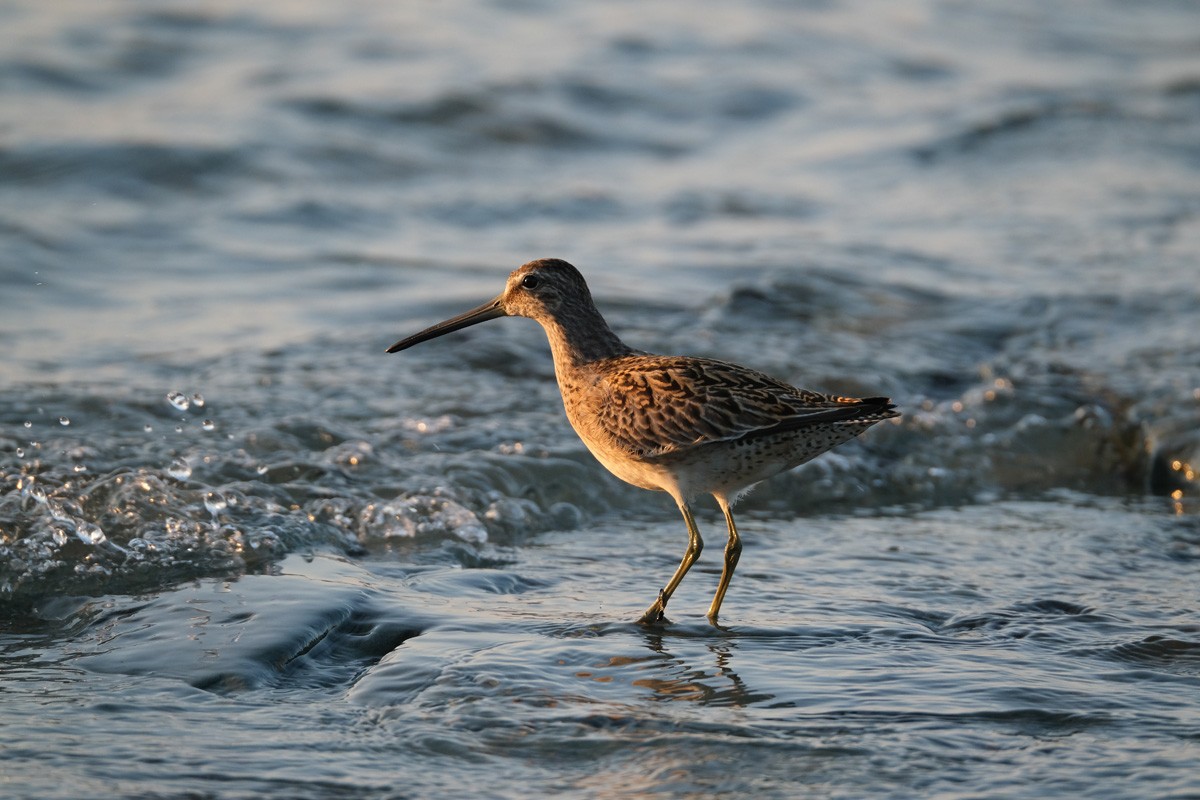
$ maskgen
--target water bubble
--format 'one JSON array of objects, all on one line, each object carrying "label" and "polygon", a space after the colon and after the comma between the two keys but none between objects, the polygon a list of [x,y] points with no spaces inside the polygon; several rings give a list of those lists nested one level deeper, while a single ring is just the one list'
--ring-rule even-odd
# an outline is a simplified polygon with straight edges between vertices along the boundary
[{"label": "water bubble", "polygon": [[153,431],[153,426],[149,424],[145,424],[143,428],[144,432],[145,432],[149,433]]},{"label": "water bubble", "polygon": [[103,531],[98,525],[88,522],[79,522],[76,526],[75,532],[77,537],[86,544],[93,545],[98,545],[106,541],[106,536]]},{"label": "water bubble", "polygon": [[69,418],[65,416],[60,416],[58,419],[59,424],[63,426],[68,426],[72,423]]},{"label": "water bubble", "polygon": [[87,471],[87,466],[82,464],[77,464],[73,466],[73,471],[76,473],[81,473]]},{"label": "water bubble", "polygon": [[17,447],[15,452],[18,458],[23,458],[25,454],[24,448]]},{"label": "water bubble", "polygon": [[174,429],[175,433],[182,433],[183,429],[182,425],[176,425]]},{"label": "water bubble", "polygon": [[227,507],[228,503],[225,497],[219,492],[214,491],[206,494],[204,502],[206,507],[212,516],[216,516]]},{"label": "water bubble", "polygon": [[180,481],[188,480],[192,473],[192,469],[186,460],[182,458],[177,458],[171,462],[166,471],[173,478]]},{"label": "water bubble", "polygon": [[204,407],[205,403],[205,399],[201,394],[197,392],[192,395],[191,402],[196,408]]},{"label": "water bubble", "polygon": [[32,421],[26,420],[23,424],[25,428],[29,429],[30,428],[32,427]]},{"label": "water bubble", "polygon": [[210,419],[204,419],[201,428],[205,431],[214,431],[216,426],[214,421]]},{"label": "water bubble", "polygon": [[182,411],[186,411],[190,406],[190,402],[187,396],[183,393],[179,391],[171,391],[166,396],[167,401],[176,409]]},{"label": "water bubble", "polygon": [[265,475],[269,471],[269,467],[264,464],[260,464],[256,469],[257,474],[261,475]]},{"label": "water bubble", "polygon": [[273,550],[279,547],[281,543],[279,538],[273,531],[267,530],[258,531],[249,542],[249,546],[254,550],[258,550],[263,549],[268,551]]}]

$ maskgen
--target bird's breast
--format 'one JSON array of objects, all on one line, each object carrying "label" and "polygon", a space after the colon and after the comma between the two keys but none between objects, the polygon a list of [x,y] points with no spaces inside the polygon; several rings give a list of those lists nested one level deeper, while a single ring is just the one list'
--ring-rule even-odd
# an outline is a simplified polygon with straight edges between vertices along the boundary
[{"label": "bird's breast", "polygon": [[585,369],[559,370],[558,380],[566,415],[574,430],[594,457],[610,472],[623,481],[645,489],[674,492],[675,480],[672,472],[622,445],[604,423],[603,409],[621,399],[614,397],[611,389],[602,372]]}]

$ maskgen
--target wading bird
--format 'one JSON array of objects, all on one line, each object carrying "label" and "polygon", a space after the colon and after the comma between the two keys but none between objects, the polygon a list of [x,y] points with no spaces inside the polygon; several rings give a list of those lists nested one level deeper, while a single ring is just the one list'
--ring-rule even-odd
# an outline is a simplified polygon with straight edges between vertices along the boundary
[{"label": "wading bird", "polygon": [[706,617],[714,626],[743,547],[730,509],[737,499],[761,481],[803,463],[865,431],[879,421],[900,415],[889,399],[840,397],[799,389],[743,366],[704,358],[653,355],[632,349],[618,338],[596,308],[583,277],[571,264],[555,258],[528,262],[511,273],[502,294],[490,302],[407,337],[388,348],[390,354],[468,326],[504,316],[528,317],[540,323],[548,337],[567,418],[590,452],[613,474],[634,486],[670,493],[682,513],[689,536],[683,560],[639,621],[650,625],[665,621],[665,606],[704,546],[689,505],[702,494],[713,495],[724,514],[728,530],[722,574]]}]

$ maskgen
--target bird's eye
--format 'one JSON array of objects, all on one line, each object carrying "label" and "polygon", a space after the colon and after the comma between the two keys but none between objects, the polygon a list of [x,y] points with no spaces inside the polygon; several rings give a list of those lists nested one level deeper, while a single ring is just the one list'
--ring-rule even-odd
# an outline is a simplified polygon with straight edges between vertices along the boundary
[{"label": "bird's eye", "polygon": [[528,289],[535,289],[538,287],[540,282],[539,278],[533,275],[526,275],[521,282],[522,287]]}]

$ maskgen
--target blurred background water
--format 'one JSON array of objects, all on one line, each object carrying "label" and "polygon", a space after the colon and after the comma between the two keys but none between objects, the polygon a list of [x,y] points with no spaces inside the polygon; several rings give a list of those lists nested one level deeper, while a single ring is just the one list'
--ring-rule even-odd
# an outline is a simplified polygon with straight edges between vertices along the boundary
[{"label": "blurred background water", "polygon": [[[961,797],[1198,797],[1200,724],[1200,432],[1200,8],[1186,1],[864,0],[562,4],[536,0],[341,3],[18,0],[0,6],[0,475],[0,794],[7,798],[565,796]],[[631,623],[679,561],[686,535],[670,500],[611,479],[573,436],[561,411],[544,336],[528,321],[503,320],[391,357],[382,350],[399,337],[496,295],[509,269],[541,255],[578,264],[610,321],[633,347],[737,360],[814,390],[893,396],[905,417],[764,486],[743,504],[745,552],[718,631],[702,620],[720,562],[709,552],[672,601],[672,626],[651,632]],[[699,524],[718,543],[721,517],[707,508]]]}]

